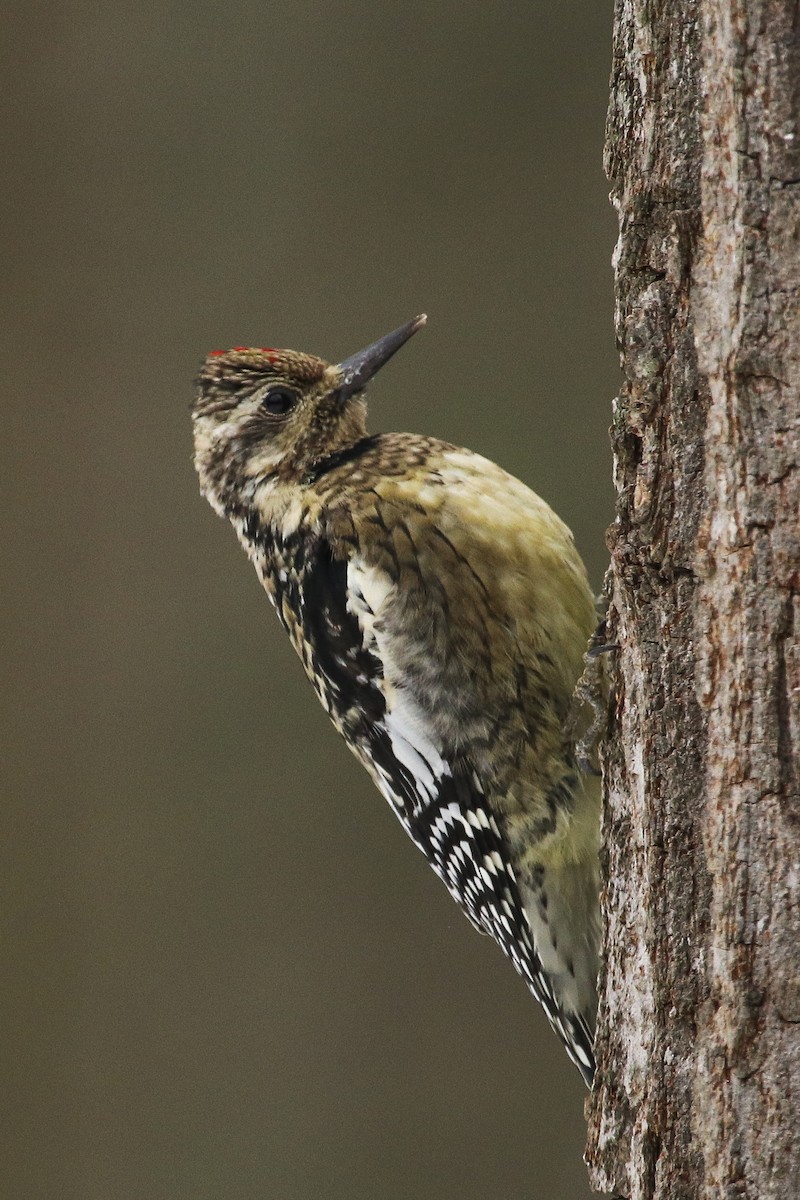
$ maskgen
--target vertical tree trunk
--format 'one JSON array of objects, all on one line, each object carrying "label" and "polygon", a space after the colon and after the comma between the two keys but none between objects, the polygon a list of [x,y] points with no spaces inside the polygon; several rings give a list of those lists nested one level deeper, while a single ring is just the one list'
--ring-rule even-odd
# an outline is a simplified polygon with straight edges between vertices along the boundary
[{"label": "vertical tree trunk", "polygon": [[606,955],[598,1039],[599,1085],[590,1102],[589,1164],[594,1186],[629,1198],[800,1198],[800,805],[797,760],[800,737],[800,14],[797,0],[617,0],[607,163],[621,222],[617,256],[617,329],[626,380],[617,404],[613,432],[619,513],[611,533],[611,638],[617,642],[613,732],[606,750]]}]

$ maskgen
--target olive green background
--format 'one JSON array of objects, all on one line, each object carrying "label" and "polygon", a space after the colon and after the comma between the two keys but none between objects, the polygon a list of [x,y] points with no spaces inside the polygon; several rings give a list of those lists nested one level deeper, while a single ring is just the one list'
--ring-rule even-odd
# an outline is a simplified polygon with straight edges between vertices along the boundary
[{"label": "olive green background", "polygon": [[610,57],[611,5],[594,0],[277,3],[144,0],[26,2],[4,15],[3,77],[12,97],[3,130],[3,523],[5,580],[2,1102],[0,1196],[12,1200],[254,1200],[264,1198],[581,1200],[589,1195],[582,1161],[584,1087],[532,999],[492,943],[474,933],[327,722],[231,531],[199,497],[190,459],[189,404],[195,370],[208,349],[246,343],[295,346],[336,360],[424,309],[430,323],[379,377],[370,393],[373,427],[437,434],[493,457],[540,491],[572,526],[598,588],[606,562],[603,536],[612,508],[607,428],[617,379],[610,262],[615,226],[600,165]]}]

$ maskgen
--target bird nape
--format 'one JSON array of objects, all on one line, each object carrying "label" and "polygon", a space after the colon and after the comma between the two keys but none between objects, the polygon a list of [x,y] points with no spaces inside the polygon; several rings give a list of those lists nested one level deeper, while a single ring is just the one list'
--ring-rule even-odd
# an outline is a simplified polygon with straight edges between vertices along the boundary
[{"label": "bird nape", "polygon": [[424,435],[367,433],[364,388],[376,372],[426,321],[421,315],[338,365],[292,350],[241,347],[209,354],[199,376],[193,411],[195,461],[202,492],[217,512],[230,519],[330,718],[475,927],[495,938],[534,993],[587,1083],[592,1081],[599,940],[599,782],[578,768],[567,727],[572,697],[596,619],[591,590],[570,531],[543,500],[493,462],[469,451]]}]

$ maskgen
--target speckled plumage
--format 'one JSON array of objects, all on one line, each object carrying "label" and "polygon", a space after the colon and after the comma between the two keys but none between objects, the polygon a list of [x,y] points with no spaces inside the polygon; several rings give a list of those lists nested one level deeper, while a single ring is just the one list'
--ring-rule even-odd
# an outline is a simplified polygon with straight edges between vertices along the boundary
[{"label": "speckled plumage", "polygon": [[[564,729],[595,615],[586,575],[568,529],[538,496],[491,461],[436,439],[405,434],[366,435],[363,383],[420,323],[398,330],[366,368],[357,356],[337,366],[292,351],[238,350],[208,357],[193,410],[197,467],[203,491],[217,511],[229,517],[332,720],[476,927],[494,936],[537,996],[587,1081],[591,1081],[599,934],[598,895],[599,788],[595,779],[579,772]],[[291,400],[286,414],[266,411]]]}]

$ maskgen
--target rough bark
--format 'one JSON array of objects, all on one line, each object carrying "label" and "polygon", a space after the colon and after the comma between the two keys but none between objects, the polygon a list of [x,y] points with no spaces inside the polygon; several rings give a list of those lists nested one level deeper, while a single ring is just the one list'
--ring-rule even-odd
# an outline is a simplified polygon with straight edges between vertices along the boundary
[{"label": "rough bark", "polygon": [[800,1196],[800,803],[796,754],[800,745],[800,470],[800,11],[797,0],[617,0],[607,162],[621,225],[616,257],[618,338],[625,375],[612,426],[619,511],[611,531],[610,640],[618,641],[611,736],[606,749],[606,954],[598,1038],[599,1083],[590,1103],[589,1165],[595,1188],[638,1200],[711,1197],[795,1200]]}]

